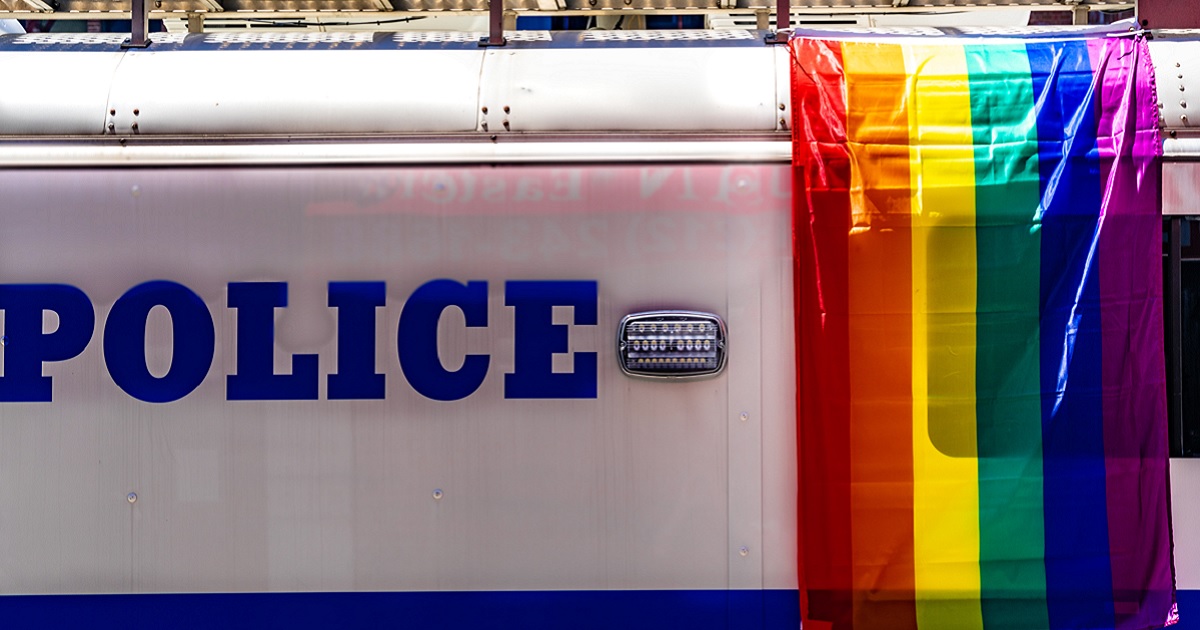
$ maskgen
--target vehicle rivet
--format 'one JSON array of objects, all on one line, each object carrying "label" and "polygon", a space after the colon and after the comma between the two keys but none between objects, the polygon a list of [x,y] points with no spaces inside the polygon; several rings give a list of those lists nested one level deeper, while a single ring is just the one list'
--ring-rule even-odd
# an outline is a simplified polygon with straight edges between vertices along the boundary
[{"label": "vehicle rivet", "polygon": [[779,123],[781,127],[785,128],[787,127],[787,123],[786,119],[780,117],[779,122]]},{"label": "vehicle rivet", "polygon": [[115,127],[114,123],[110,123],[112,122],[108,123],[107,127],[109,131],[114,131]]},{"label": "vehicle rivet", "polygon": [[748,412],[742,412],[739,417],[742,422],[747,422],[749,418],[749,416]]},{"label": "vehicle rivet", "polygon": [[8,344],[8,340],[7,336],[0,336],[0,346],[5,346]]},{"label": "vehicle rivet", "polygon": [[488,124],[487,122],[483,122],[482,125],[482,130],[484,131],[488,131]]},{"label": "vehicle rivet", "polygon": [[1171,130],[1169,133],[1170,137],[1172,138],[1176,138],[1177,136],[1177,131],[1175,130]]},{"label": "vehicle rivet", "polygon": [[1182,108],[1186,108],[1187,106],[1187,105],[1186,101],[1182,100],[1180,102],[1180,107]]},{"label": "vehicle rivet", "polygon": [[749,552],[749,548],[746,546],[741,546],[738,551],[740,556],[744,557],[748,556]]},{"label": "vehicle rivet", "polygon": [[432,491],[432,496],[434,500],[441,500],[444,495],[443,491],[440,489],[436,489]]},{"label": "vehicle rivet", "polygon": [[131,129],[136,132],[138,130],[139,126],[137,122],[133,122],[131,126]]},{"label": "vehicle rivet", "polygon": [[488,112],[488,108],[487,106],[483,106],[481,109],[481,111],[483,114],[487,114]]},{"label": "vehicle rivet", "polygon": [[136,493],[132,492],[128,493],[126,498],[128,502],[128,503],[132,504],[136,502],[138,498]]},{"label": "vehicle rivet", "polygon": [[138,108],[134,108],[132,113],[135,116],[139,115],[140,111]]},{"label": "vehicle rivet", "polygon": [[1186,89],[1184,85],[1180,85],[1179,88],[1179,89],[1182,93]]},{"label": "vehicle rivet", "polygon": [[503,108],[504,113],[510,113],[510,107],[506,105]]},{"label": "vehicle rivet", "polygon": [[782,111],[786,110],[786,106],[784,103],[780,103],[779,105],[779,109]]},{"label": "vehicle rivet", "polygon": [[508,130],[510,129],[510,125],[509,121],[505,120],[504,122],[503,120],[503,125],[506,130]]},{"label": "vehicle rivet", "polygon": [[114,115],[115,117],[116,112],[115,107],[114,109],[110,109],[109,113],[111,114],[109,115]]}]

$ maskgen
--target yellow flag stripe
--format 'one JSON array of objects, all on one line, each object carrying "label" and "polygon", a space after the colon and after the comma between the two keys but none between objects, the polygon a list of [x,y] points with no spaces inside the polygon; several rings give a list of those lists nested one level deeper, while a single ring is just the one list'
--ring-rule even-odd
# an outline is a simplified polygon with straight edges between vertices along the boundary
[{"label": "yellow flag stripe", "polygon": [[965,630],[981,629],[979,550],[979,507],[975,396],[975,310],[976,306],[975,177],[968,71],[963,47],[955,45],[905,45],[905,66],[908,74],[911,206],[912,210],[913,372],[914,556],[918,628]]}]

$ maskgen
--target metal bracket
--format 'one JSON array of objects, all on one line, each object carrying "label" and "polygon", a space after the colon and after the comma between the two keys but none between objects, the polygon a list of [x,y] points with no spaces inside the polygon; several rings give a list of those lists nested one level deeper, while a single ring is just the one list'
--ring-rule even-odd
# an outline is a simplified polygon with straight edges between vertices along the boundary
[{"label": "metal bracket", "polygon": [[1072,15],[1072,25],[1087,25],[1089,22],[1089,8],[1087,5],[1079,4],[1074,4],[1071,9]]},{"label": "metal bracket", "polygon": [[121,44],[121,48],[125,49],[134,48],[146,48],[150,46],[151,42],[148,36],[148,12],[146,6],[146,0],[131,0],[132,5],[131,10],[131,36]]},{"label": "metal bracket", "polygon": [[201,13],[187,13],[187,33],[204,33],[204,28],[205,14]]},{"label": "metal bracket", "polygon": [[503,28],[504,24],[504,13],[503,0],[489,0],[488,4],[489,8],[489,36],[479,40],[479,46],[484,47],[501,47],[506,45],[506,41]]},{"label": "metal bracket", "polygon": [[775,31],[767,36],[764,41],[767,45],[787,44],[790,38],[789,32],[791,27],[790,18],[791,5],[790,0],[777,0],[776,7],[776,27]]}]

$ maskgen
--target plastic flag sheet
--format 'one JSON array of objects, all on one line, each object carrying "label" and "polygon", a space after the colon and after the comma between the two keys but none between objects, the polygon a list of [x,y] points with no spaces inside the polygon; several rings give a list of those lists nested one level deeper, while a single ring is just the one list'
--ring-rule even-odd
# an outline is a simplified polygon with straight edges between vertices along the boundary
[{"label": "plastic flag sheet", "polygon": [[950,39],[792,40],[793,72],[796,291],[799,347],[801,593],[805,629],[1152,629],[1173,623],[1176,617],[1168,501],[1168,459],[1162,316],[1161,221],[1157,207],[1159,152],[1152,70],[1144,39],[1131,36],[1083,39]]}]

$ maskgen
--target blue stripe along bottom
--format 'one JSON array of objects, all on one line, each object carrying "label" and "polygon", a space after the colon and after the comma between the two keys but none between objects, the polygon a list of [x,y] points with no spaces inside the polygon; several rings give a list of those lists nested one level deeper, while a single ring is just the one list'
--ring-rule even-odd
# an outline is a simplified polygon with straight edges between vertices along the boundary
[{"label": "blue stripe along bottom", "polygon": [[650,591],[505,591],[236,593],[60,595],[0,595],[0,626],[11,628],[289,628],[392,628],[505,629],[573,628],[579,630],[655,628],[795,630],[800,625],[799,598],[796,590],[658,590]]},{"label": "blue stripe along bottom", "polygon": [[1177,601],[1180,612],[1180,620],[1176,625],[1171,626],[1171,630],[1200,630],[1200,595],[1200,590],[1179,590],[1177,593]]}]

